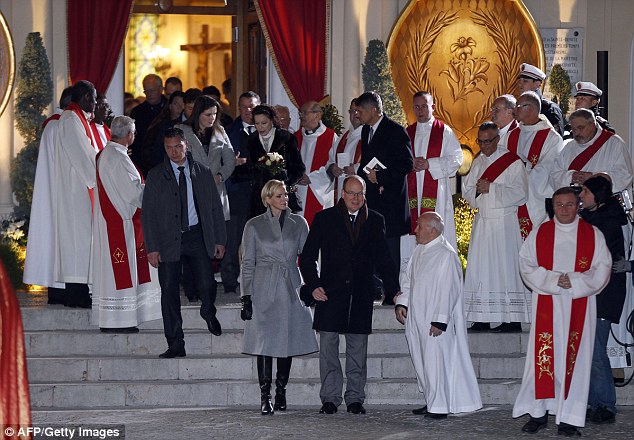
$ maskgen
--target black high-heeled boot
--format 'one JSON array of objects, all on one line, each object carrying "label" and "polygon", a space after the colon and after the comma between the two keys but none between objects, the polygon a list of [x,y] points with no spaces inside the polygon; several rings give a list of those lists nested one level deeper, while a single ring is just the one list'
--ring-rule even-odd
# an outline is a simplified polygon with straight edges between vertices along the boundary
[{"label": "black high-heeled boot", "polygon": [[261,393],[261,414],[266,415],[273,414],[274,410],[271,401],[271,396],[270,392],[272,380],[272,357],[268,356],[257,356],[257,364],[259,384]]},{"label": "black high-heeled boot", "polygon": [[287,407],[286,398],[286,388],[289,378],[292,361],[292,357],[287,357],[285,358],[277,358],[276,388],[274,410],[285,411]]}]

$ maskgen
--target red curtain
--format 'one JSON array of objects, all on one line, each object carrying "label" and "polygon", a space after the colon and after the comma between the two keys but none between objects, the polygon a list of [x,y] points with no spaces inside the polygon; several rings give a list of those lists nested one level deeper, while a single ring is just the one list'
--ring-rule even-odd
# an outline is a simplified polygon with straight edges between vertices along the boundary
[{"label": "red curtain", "polygon": [[87,80],[93,83],[98,91],[105,93],[113,76],[128,26],[133,0],[67,0],[67,30],[69,69],[71,84],[75,83],[79,80]]},{"label": "red curtain", "polygon": [[288,0],[256,0],[255,4],[262,27],[278,73],[290,98],[298,108],[308,100],[320,100],[326,95],[326,67],[329,25],[329,0],[312,0],[308,1]]}]

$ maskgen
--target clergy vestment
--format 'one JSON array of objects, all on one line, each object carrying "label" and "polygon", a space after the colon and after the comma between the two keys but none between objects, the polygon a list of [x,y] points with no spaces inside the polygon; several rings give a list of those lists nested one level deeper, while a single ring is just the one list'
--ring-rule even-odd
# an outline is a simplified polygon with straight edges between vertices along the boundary
[{"label": "clergy vestment", "polygon": [[109,140],[110,141],[112,136],[109,128],[105,123],[98,124],[91,120],[90,124],[93,140],[93,144],[97,146],[98,151],[104,150],[103,149]]},{"label": "clergy vestment", "polygon": [[[533,230],[520,250],[520,271],[525,282],[532,290],[532,313],[535,318],[538,310],[538,297],[542,296],[552,298],[552,318],[544,321],[552,324],[552,349],[540,351],[540,357],[536,359],[536,338],[542,333],[546,339],[551,336],[550,332],[536,331],[536,319],[532,323],[529,338],[525,368],[521,387],[513,409],[513,418],[528,413],[537,419],[547,413],[556,415],[556,423],[565,423],[578,427],[584,427],[588,398],[591,364],[595,339],[596,319],[596,300],[594,296],[602,291],[609,281],[612,261],[602,233],[596,228],[584,222],[590,232],[578,235],[578,229],[582,227],[583,220],[576,218],[571,224],[563,224],[554,219]],[[567,376],[570,367],[566,361],[573,351],[568,349],[573,299],[587,299],[585,310],[581,309],[582,322],[577,333],[581,333],[576,350],[576,358],[571,375]],[[552,397],[536,398],[536,381],[548,380],[554,373],[554,383],[551,388],[545,387],[551,392]],[[586,252],[593,257],[586,271],[579,271],[579,267],[587,266],[589,257],[578,252],[581,241],[589,241],[592,233],[594,237],[594,250]],[[566,290],[558,286],[560,274],[568,274],[572,287]],[[544,256],[551,258],[552,269],[548,269],[537,261]],[[548,237],[547,228],[554,228],[554,239]],[[566,380],[570,381],[566,398]]]},{"label": "clergy vestment", "polygon": [[304,216],[310,226],[315,214],[324,209],[334,206],[334,184],[327,172],[327,164],[332,161],[332,152],[337,142],[338,136],[321,122],[313,134],[308,134],[303,127],[295,133],[297,140],[302,160],[306,168],[306,173],[312,182],[308,185],[297,185],[297,193],[303,204],[303,209],[299,214]]},{"label": "clergy vestment", "polygon": [[[413,151],[413,156],[428,159],[429,169],[417,172],[409,171],[415,174],[416,186],[416,216],[424,212],[423,208],[430,208],[440,215],[445,221],[445,229],[443,234],[453,248],[457,249],[453,202],[449,178],[454,176],[461,164],[463,158],[460,144],[452,129],[446,123],[442,129],[442,144],[438,155],[430,155],[434,148],[429,145],[433,125],[435,120],[432,116],[427,123],[416,123],[409,126],[407,131],[410,138]],[[410,257],[416,245],[416,239],[413,233],[416,223],[416,217],[412,214],[410,234],[401,236],[401,269],[405,268]],[[431,205],[425,202],[426,198],[425,178],[428,173],[437,185],[437,192]],[[413,195],[413,188],[409,188],[408,193]],[[408,187],[411,179],[408,175]],[[412,208],[412,201],[409,206]]]},{"label": "clergy vestment", "polygon": [[[358,169],[361,157],[361,136],[363,125],[359,125],[356,129],[352,127],[344,133],[337,143],[336,147],[331,151],[331,162],[339,165],[337,155],[339,153],[345,153],[350,157],[352,166],[354,166],[355,174]],[[336,178],[336,183],[334,203],[336,204],[342,195],[343,189],[343,182],[347,176],[344,174]]]},{"label": "clergy vestment", "polygon": [[511,131],[519,126],[519,124],[514,118],[512,121],[505,126],[501,128],[499,128],[499,134],[500,138],[499,141],[499,145],[507,145],[506,139],[507,139],[509,134]]},{"label": "clergy vestment", "polygon": [[[518,217],[518,207],[526,202],[528,187],[528,177],[521,160],[504,148],[498,147],[496,151],[488,157],[481,153],[474,161],[470,173],[464,177],[462,194],[472,208],[479,209],[474,218],[465,279],[464,293],[468,320],[478,322],[530,322],[530,293],[525,287],[518,270],[518,255],[522,242]],[[490,183],[489,192],[480,194],[476,193],[476,184],[479,179],[489,177],[483,173],[491,167],[489,173],[506,158],[516,159]]]},{"label": "clergy vestment", "polygon": [[[401,275],[400,283],[403,293],[396,298],[396,304],[404,306],[408,308],[405,331],[410,353],[416,372],[419,391],[424,393],[428,412],[442,414],[474,411],[482,407],[478,385],[469,352],[464,309],[462,282],[462,268],[456,252],[442,235],[424,245],[417,245],[405,271]],[[428,333],[432,322],[447,324],[446,330],[439,337],[433,337]]]},{"label": "clergy vestment", "polygon": [[[157,269],[149,265],[143,242],[141,227],[140,212],[143,190],[142,177],[127,154],[126,146],[110,141],[97,158],[98,179],[95,194],[94,219],[94,233],[91,265],[93,278],[93,293],[92,297],[93,323],[98,323],[99,327],[112,328],[135,327],[142,322],[161,318],[161,293]],[[146,278],[142,275],[145,270]]]},{"label": "clergy vestment", "polygon": [[57,132],[58,122],[63,110],[58,108],[50,118],[45,121],[45,126],[40,141],[34,185],[30,217],[30,224],[23,278],[23,283],[48,287],[65,288],[64,283],[55,282],[54,267],[55,256],[54,247],[53,212],[53,185],[55,181],[54,155],[55,139]]},{"label": "clergy vestment", "polygon": [[[532,125],[527,125],[520,123],[518,128],[509,133],[504,144],[500,141],[499,145],[517,154],[526,165],[526,169],[528,176],[528,199],[526,203],[529,217],[534,229],[546,219],[545,199],[550,198],[557,187],[554,187],[550,176],[553,169],[555,160],[562,148],[563,140],[546,120],[540,119],[539,123]],[[543,130],[549,130],[539,151],[539,156],[535,157],[531,148],[538,133]],[[509,142],[514,131],[519,129],[519,136],[516,149]]]},{"label": "clergy vestment", "polygon": [[92,143],[89,126],[86,120],[87,115],[74,102],[63,112],[59,120],[54,153],[55,177],[53,188],[54,234],[55,246],[55,281],[69,283],[87,284],[89,279],[89,267],[92,238],[92,196],[96,178],[95,157],[98,150]]}]

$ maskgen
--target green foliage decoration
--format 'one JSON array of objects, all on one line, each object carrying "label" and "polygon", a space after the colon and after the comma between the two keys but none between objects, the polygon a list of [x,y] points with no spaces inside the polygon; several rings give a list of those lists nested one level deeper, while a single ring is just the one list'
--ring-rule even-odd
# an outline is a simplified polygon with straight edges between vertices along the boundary
[{"label": "green foliage decoration", "polygon": [[559,64],[555,64],[550,72],[549,83],[550,89],[561,109],[565,117],[569,110],[569,104],[571,93],[571,82],[570,77],[566,70]]},{"label": "green foliage decoration", "polygon": [[331,104],[327,104],[322,106],[323,110],[322,119],[321,119],[325,126],[332,129],[339,137],[343,130],[343,126],[342,117],[339,113],[337,107]]},{"label": "green foliage decoration", "polygon": [[365,91],[373,91],[377,93],[381,96],[383,104],[383,110],[386,115],[403,126],[407,126],[407,120],[401,102],[396,93],[392,76],[392,72],[387,53],[384,43],[378,39],[370,40],[366,52],[365,61],[362,67],[362,78]]},{"label": "green foliage decoration", "polygon": [[458,194],[453,195],[455,227],[456,225],[457,252],[463,267],[463,270],[466,270],[467,259],[472,229],[473,220],[477,210],[470,207],[469,203]]},{"label": "green foliage decoration", "polygon": [[42,130],[41,126],[46,117],[42,113],[52,101],[53,87],[50,64],[39,32],[32,32],[27,35],[25,46],[17,71],[15,114],[16,128],[24,139],[26,145],[17,155],[11,164],[10,175],[10,182],[18,204],[14,211],[15,215],[19,218],[27,218],[30,214],[31,205],[37,158]]}]

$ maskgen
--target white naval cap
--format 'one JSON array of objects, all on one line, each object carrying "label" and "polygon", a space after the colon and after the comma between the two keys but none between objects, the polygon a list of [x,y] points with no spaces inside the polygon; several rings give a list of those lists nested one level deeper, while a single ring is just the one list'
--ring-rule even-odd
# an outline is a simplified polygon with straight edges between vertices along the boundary
[{"label": "white naval cap", "polygon": [[542,81],[546,78],[546,74],[538,68],[530,64],[526,63],[522,63],[520,67],[520,72],[519,77],[525,78],[538,81]]},{"label": "white naval cap", "polygon": [[575,84],[575,92],[574,96],[590,96],[598,98],[602,96],[602,90],[600,89],[594,84],[592,82],[580,81]]}]

